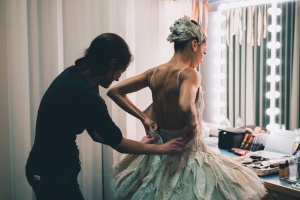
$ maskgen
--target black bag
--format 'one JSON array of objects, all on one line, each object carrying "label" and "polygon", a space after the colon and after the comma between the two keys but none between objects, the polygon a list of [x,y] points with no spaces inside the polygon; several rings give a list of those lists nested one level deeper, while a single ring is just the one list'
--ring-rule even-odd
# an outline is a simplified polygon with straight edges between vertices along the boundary
[{"label": "black bag", "polygon": [[230,150],[232,148],[239,148],[241,144],[245,134],[245,129],[231,128],[227,127],[229,128],[219,129],[219,136],[218,147],[221,149],[226,149]]}]

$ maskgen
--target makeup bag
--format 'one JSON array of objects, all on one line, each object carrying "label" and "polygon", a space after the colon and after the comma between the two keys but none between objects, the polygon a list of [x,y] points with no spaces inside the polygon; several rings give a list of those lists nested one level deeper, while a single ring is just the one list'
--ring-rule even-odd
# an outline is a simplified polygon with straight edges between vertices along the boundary
[{"label": "makeup bag", "polygon": [[226,149],[230,150],[232,148],[238,148],[240,147],[245,134],[245,130],[243,129],[233,128],[227,127],[229,128],[219,129],[219,136],[218,147],[221,149]]}]

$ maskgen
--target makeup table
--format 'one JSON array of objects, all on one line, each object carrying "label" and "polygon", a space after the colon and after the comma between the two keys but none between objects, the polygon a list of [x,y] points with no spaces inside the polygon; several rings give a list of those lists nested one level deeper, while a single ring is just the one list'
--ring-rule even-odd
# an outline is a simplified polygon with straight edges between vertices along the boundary
[{"label": "makeup table", "polygon": [[[288,183],[284,180],[280,180],[277,173],[272,175],[262,176],[260,177],[268,191],[268,195],[263,199],[266,200],[300,200],[300,190],[292,188],[291,184]],[[227,150],[223,150],[213,146],[208,145],[208,147],[212,150],[231,157],[238,157],[238,156]],[[291,163],[290,168],[290,176],[295,176],[296,172],[296,165]]]}]

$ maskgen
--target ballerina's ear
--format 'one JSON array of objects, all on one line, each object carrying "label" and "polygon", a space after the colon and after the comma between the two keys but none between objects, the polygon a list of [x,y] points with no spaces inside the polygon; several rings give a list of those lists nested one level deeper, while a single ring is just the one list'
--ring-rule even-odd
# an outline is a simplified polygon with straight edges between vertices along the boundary
[{"label": "ballerina's ear", "polygon": [[196,39],[193,39],[191,43],[192,49],[194,53],[198,48],[198,43]]}]

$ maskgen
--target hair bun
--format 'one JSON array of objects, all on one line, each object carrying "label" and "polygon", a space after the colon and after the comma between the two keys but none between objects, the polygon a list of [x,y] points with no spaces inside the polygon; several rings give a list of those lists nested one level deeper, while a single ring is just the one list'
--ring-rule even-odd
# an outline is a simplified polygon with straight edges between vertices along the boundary
[{"label": "hair bun", "polygon": [[185,41],[189,40],[193,38],[198,38],[198,42],[201,43],[206,37],[206,36],[200,25],[193,22],[189,17],[185,16],[174,22],[174,23],[170,28],[171,33],[170,34],[167,39],[167,41],[172,42],[180,41]]}]

